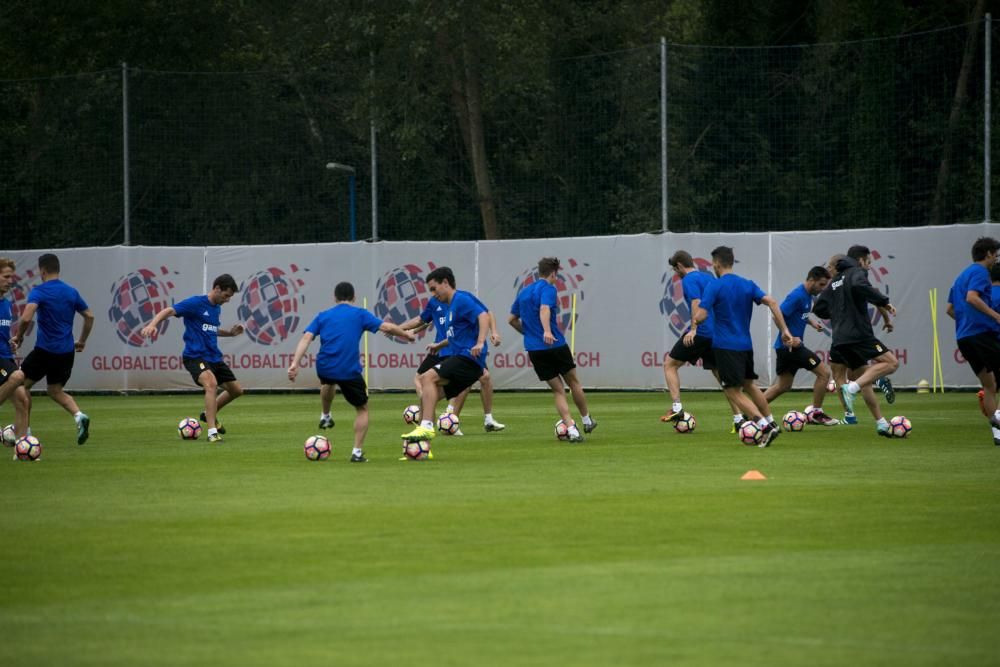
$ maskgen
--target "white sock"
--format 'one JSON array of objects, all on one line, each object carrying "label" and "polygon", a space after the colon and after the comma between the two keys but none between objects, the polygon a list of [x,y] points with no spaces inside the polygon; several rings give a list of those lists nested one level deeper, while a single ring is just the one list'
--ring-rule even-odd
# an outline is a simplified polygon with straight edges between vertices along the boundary
[{"label": "white sock", "polygon": [[582,416],[582,420],[585,425],[590,425],[592,422],[591,416],[589,414],[587,415]]},{"label": "white sock", "polygon": [[856,394],[860,392],[860,385],[856,381],[852,381],[848,383],[848,391],[852,394]]},{"label": "white sock", "polygon": [[807,406],[806,407],[804,411],[807,415],[816,408],[811,404]]},{"label": "white sock", "polygon": [[484,423],[488,424],[493,422],[494,421],[492,413],[486,413],[484,416]]},{"label": "white sock", "polygon": [[331,419],[331,413],[327,412],[325,412],[321,414],[321,418],[324,419]]},{"label": "white sock", "polygon": [[571,435],[576,436],[580,435],[574,421],[573,425],[572,423],[568,428],[568,431]]},{"label": "white sock", "polygon": [[767,423],[772,424],[776,423],[775,422],[773,415],[769,415],[766,417]]},{"label": "white sock", "polygon": [[1000,421],[1000,409],[999,409],[995,411],[994,415],[994,419],[998,421]]},{"label": "white sock", "polygon": [[757,423],[760,428],[760,429],[764,429],[768,426],[768,422],[767,419],[762,417]]},{"label": "white sock", "polygon": [[883,417],[877,421],[877,426],[882,426],[888,428],[888,421]]},{"label": "white sock", "polygon": [[733,415],[733,420],[734,424],[739,424],[743,422],[744,418],[742,414],[741,413],[737,413]]},{"label": "white sock", "polygon": [[82,411],[78,411],[73,415],[75,422],[79,422],[83,415]]},{"label": "white sock", "polygon": [[434,426],[433,422],[430,420],[425,419],[421,421],[420,425],[422,428],[431,429],[433,430]]},{"label": "white sock", "polygon": [[675,412],[681,412],[683,409],[682,403],[678,401],[679,402],[673,402],[672,405],[672,411]]},{"label": "white sock", "polygon": [[449,403],[446,409],[447,414],[448,413],[454,413],[455,409],[453,405]]},{"label": "white sock", "polygon": [[357,456],[361,456],[363,455],[363,451],[361,448],[355,447],[352,451],[352,455]]},{"label": "white sock", "polygon": [[213,427],[211,428],[209,428],[207,433],[208,435],[212,435],[217,434],[217,429]]},{"label": "white sock", "polygon": [[996,439],[1000,439],[1000,429],[996,428],[997,427],[992,427],[993,437]]}]

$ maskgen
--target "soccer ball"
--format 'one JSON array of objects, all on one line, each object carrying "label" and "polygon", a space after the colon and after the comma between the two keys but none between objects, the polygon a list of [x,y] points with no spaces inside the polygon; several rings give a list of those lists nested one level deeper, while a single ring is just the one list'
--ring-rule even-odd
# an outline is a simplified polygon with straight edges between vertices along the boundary
[{"label": "soccer ball", "polygon": [[419,405],[410,405],[404,409],[403,414],[404,423],[410,424],[419,423],[421,415],[421,410]]},{"label": "soccer ball", "polygon": [[178,425],[178,432],[181,438],[185,440],[196,440],[201,435],[202,427],[198,419],[188,417],[181,420]]},{"label": "soccer ball", "polygon": [[455,414],[447,412],[440,415],[438,419],[438,429],[446,435],[454,435],[460,429],[459,419]]},{"label": "soccer ball", "polygon": [[569,429],[570,427],[564,422],[565,421],[561,419],[555,423],[555,434],[558,440],[564,441],[568,441],[570,437]]},{"label": "soccer ball", "polygon": [[12,423],[2,428],[2,441],[4,446],[13,447],[17,439],[16,434],[15,427]]},{"label": "soccer ball", "polygon": [[738,428],[738,433],[740,441],[744,444],[750,446],[755,446],[759,444],[763,435],[759,426],[754,422],[749,420],[742,423]]},{"label": "soccer ball", "polygon": [[406,442],[404,445],[404,454],[408,460],[425,460],[429,457],[430,451],[430,443],[426,439],[414,442]]},{"label": "soccer ball", "polygon": [[685,411],[678,420],[673,423],[673,428],[679,433],[690,433],[694,431],[697,423],[693,415]]},{"label": "soccer ball", "polygon": [[42,446],[38,439],[30,435],[18,439],[14,445],[15,455],[18,460],[27,461],[35,461],[40,459],[42,451]]},{"label": "soccer ball", "polygon": [[805,425],[807,422],[807,415],[801,412],[792,410],[786,413],[782,420],[782,426],[783,430],[791,432],[798,432],[803,430]]},{"label": "soccer ball", "polygon": [[330,457],[331,449],[330,443],[326,437],[319,435],[315,435],[308,438],[305,442],[303,447],[305,457],[311,461],[324,460]]},{"label": "soccer ball", "polygon": [[889,422],[892,435],[894,437],[904,438],[908,436],[912,429],[912,425],[909,419],[904,416],[893,416]]}]

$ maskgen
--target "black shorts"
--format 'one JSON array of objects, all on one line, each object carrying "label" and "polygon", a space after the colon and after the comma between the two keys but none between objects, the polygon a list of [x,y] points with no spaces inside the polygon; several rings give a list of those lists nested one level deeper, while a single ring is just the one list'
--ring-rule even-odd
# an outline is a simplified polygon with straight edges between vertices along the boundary
[{"label": "black shorts", "polygon": [[576,367],[572,354],[569,349],[568,345],[562,345],[558,347],[542,350],[528,351],[529,358],[539,380],[546,382],[558,376],[563,376]]},{"label": "black shorts", "polygon": [[437,354],[427,354],[424,358],[417,370],[416,373],[418,375],[423,373],[440,363],[441,357]]},{"label": "black shorts", "polygon": [[476,362],[461,356],[448,356],[439,362],[434,368],[440,377],[449,381],[443,387],[446,398],[451,399],[458,395],[478,381],[484,371]]},{"label": "black shorts", "polygon": [[784,348],[777,349],[776,360],[776,375],[791,374],[793,377],[798,369],[806,369],[811,372],[822,363],[818,356],[812,351],[804,346],[800,346],[791,350]]},{"label": "black shorts", "polygon": [[60,354],[53,353],[36,347],[23,361],[21,368],[26,378],[35,383],[44,377],[49,385],[65,385],[71,376],[75,356],[75,352]]},{"label": "black shorts", "polygon": [[833,346],[831,349],[831,355],[834,349],[843,360],[844,365],[851,369],[855,369],[867,365],[868,361],[877,357],[889,351],[879,340],[873,338],[868,340],[847,344]]},{"label": "black shorts", "polygon": [[0,385],[4,384],[9,379],[10,375],[18,369],[18,366],[15,359],[11,358],[0,358]]},{"label": "black shorts", "polygon": [[828,357],[831,364],[836,364],[846,366],[847,363],[843,356],[838,352],[835,349],[831,348],[828,353]]},{"label": "black shorts", "polygon": [[958,348],[974,372],[978,376],[983,369],[988,369],[1000,378],[1000,341],[995,333],[986,332],[958,340]]},{"label": "black shorts", "polygon": [[712,347],[712,339],[708,337],[695,335],[692,346],[685,346],[683,342],[683,337],[677,341],[668,355],[673,359],[694,364],[701,358],[703,368],[707,370],[712,370],[716,368],[715,356]]},{"label": "black shorts", "polygon": [[753,351],[735,351],[715,348],[714,352],[716,367],[722,388],[742,387],[747,380],[755,380],[759,377],[754,372]]},{"label": "black shorts", "polygon": [[320,384],[327,385],[334,385],[339,386],[341,393],[349,404],[355,407],[360,407],[366,405],[368,401],[367,387],[362,375],[351,379],[342,380],[338,379],[332,379],[319,376]]},{"label": "black shorts", "polygon": [[223,362],[211,362],[198,359],[188,358],[183,358],[184,365],[195,382],[200,386],[199,376],[207,370],[212,372],[215,377],[217,384],[222,384],[235,381],[237,380],[231,369]]}]

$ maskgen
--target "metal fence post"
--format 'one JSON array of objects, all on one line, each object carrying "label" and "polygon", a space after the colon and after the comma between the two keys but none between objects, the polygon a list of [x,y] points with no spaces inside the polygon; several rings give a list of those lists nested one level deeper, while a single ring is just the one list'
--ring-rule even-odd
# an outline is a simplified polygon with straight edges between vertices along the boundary
[{"label": "metal fence post", "polygon": [[986,12],[984,21],[985,38],[984,42],[985,50],[984,79],[984,143],[983,151],[984,157],[984,222],[991,222],[991,161],[990,157],[991,131],[991,14]]},{"label": "metal fence post", "polygon": [[122,74],[122,141],[123,157],[122,161],[123,167],[123,245],[127,246],[131,245],[130,212],[130,190],[129,167],[129,128],[128,97],[128,69],[126,61],[121,63]]},{"label": "metal fence post", "polygon": [[660,58],[661,62],[660,73],[660,92],[661,96],[660,109],[661,155],[661,232],[668,232],[668,209],[667,148],[667,53],[665,36],[660,38]]}]

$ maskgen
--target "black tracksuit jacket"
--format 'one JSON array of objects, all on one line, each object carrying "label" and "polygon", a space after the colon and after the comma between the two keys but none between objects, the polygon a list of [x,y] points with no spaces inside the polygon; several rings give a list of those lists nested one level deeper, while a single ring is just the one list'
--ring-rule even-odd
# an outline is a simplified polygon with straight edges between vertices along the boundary
[{"label": "black tracksuit jacket", "polygon": [[845,258],[837,262],[838,276],[824,290],[816,300],[812,312],[820,318],[832,320],[832,346],[846,345],[875,339],[868,311],[868,303],[880,307],[887,306],[890,302],[889,298],[873,287],[867,277],[867,271],[859,267],[855,259]]}]

